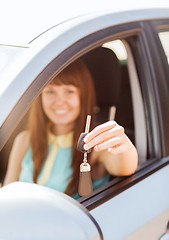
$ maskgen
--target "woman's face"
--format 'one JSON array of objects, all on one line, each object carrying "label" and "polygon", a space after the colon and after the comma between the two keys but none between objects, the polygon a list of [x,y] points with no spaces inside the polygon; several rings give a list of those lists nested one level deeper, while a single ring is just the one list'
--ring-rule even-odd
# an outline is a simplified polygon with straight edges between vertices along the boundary
[{"label": "woman's face", "polygon": [[52,129],[55,134],[64,134],[74,129],[75,121],[78,117],[80,113],[80,104],[79,89],[73,85],[60,85],[48,84],[50,85],[46,86],[42,92],[42,106],[44,111],[46,115],[49,119],[54,125],[53,129]]}]

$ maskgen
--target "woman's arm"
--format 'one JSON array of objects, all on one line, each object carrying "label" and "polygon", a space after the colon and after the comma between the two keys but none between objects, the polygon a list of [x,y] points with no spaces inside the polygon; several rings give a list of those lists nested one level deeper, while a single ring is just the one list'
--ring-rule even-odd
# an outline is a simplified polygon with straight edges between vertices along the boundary
[{"label": "woman's arm", "polygon": [[15,139],[13,144],[12,149],[10,154],[8,163],[7,172],[4,180],[3,185],[6,185],[12,182],[20,180],[19,179],[19,177],[21,169],[21,163],[24,156],[28,147],[29,143],[29,135],[28,131],[24,131],[20,133],[19,133]]},{"label": "woman's arm", "polygon": [[120,126],[114,121],[110,121],[96,127],[86,136],[84,140],[86,144],[85,143],[84,148],[87,150],[93,147],[96,152],[96,153],[93,158],[93,163],[96,159],[100,162],[102,162],[106,170],[111,174],[117,176],[124,176],[133,174],[137,168],[138,160],[137,150],[136,149],[124,132],[124,128]]}]

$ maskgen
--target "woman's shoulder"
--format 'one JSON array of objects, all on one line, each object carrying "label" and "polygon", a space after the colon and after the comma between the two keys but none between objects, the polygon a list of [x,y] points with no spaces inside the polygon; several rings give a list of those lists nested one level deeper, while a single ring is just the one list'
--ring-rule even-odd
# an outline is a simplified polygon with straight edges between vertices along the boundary
[{"label": "woman's shoulder", "polygon": [[22,159],[24,156],[30,144],[30,135],[29,131],[25,130],[21,132],[16,136],[16,137],[13,144],[13,145],[11,153],[13,157],[14,156],[16,155],[18,159]]},{"label": "woman's shoulder", "polygon": [[24,156],[28,148],[30,140],[30,135],[28,131],[25,131],[21,132],[16,136],[10,153],[8,167],[6,176],[4,181],[4,185],[5,185],[11,182],[18,180],[21,168],[21,163]]},{"label": "woman's shoulder", "polygon": [[15,144],[17,145],[20,145],[20,149],[21,147],[25,148],[26,147],[27,148],[30,142],[30,134],[28,130],[25,130],[21,132],[16,136],[15,140]]}]

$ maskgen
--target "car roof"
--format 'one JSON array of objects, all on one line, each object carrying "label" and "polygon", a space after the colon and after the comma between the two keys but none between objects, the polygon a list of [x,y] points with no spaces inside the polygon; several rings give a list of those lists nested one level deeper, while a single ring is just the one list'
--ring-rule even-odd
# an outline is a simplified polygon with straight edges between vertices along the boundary
[{"label": "car roof", "polygon": [[[58,25],[71,19],[77,18],[81,16],[95,14],[101,14],[101,12],[117,12],[142,9],[156,8],[158,7],[169,8],[169,0],[152,0],[146,1],[144,0],[139,2],[133,0],[123,1],[119,1],[105,0],[103,5],[103,1],[97,0],[86,0],[82,2],[78,0],[70,0],[72,1],[64,0],[60,1],[52,0],[31,0],[27,1],[19,0],[7,0],[1,2],[0,15],[0,29],[1,33],[0,38],[0,44],[4,44],[20,46],[26,46],[36,38],[40,35],[53,27]],[[134,14],[130,14],[130,19],[134,18]],[[142,10],[142,18],[144,12]]]}]

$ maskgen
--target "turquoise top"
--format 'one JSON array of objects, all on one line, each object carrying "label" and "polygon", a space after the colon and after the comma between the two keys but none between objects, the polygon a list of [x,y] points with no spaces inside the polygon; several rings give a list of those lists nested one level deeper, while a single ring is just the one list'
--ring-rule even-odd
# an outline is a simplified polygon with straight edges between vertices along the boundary
[{"label": "turquoise top", "polygon": [[[46,183],[44,185],[48,187],[52,188],[61,192],[64,192],[67,186],[70,181],[72,173],[71,164],[71,160],[70,162],[72,149],[71,147],[64,149],[66,148],[61,148],[59,147],[54,163],[50,176]],[[26,182],[32,182],[33,184],[33,167],[32,152],[31,147],[29,147],[22,162],[22,167],[19,179],[19,181]],[[42,171],[41,171],[37,179],[37,183],[42,173]],[[50,150],[51,146],[50,144],[49,148]],[[59,160],[61,159],[62,161]]]},{"label": "turquoise top", "polygon": [[[50,188],[52,188],[61,192],[64,192],[67,186],[71,180],[72,173],[73,171],[71,167],[72,151],[72,147],[62,147],[58,146],[57,150],[50,173],[49,177],[45,183],[40,183],[40,179],[45,171],[44,170],[44,165],[37,179],[37,183],[41,184]],[[29,147],[26,153],[22,162],[22,167],[19,179],[19,181],[26,182],[32,182],[33,184],[33,167],[32,152],[31,147]],[[93,180],[93,190],[105,184],[109,181],[110,177],[110,175],[105,176],[107,177],[96,179],[98,180]],[[78,199],[80,197],[77,193],[72,196],[74,199]],[[53,146],[52,142],[49,146],[49,152],[48,150],[49,154]]]}]

